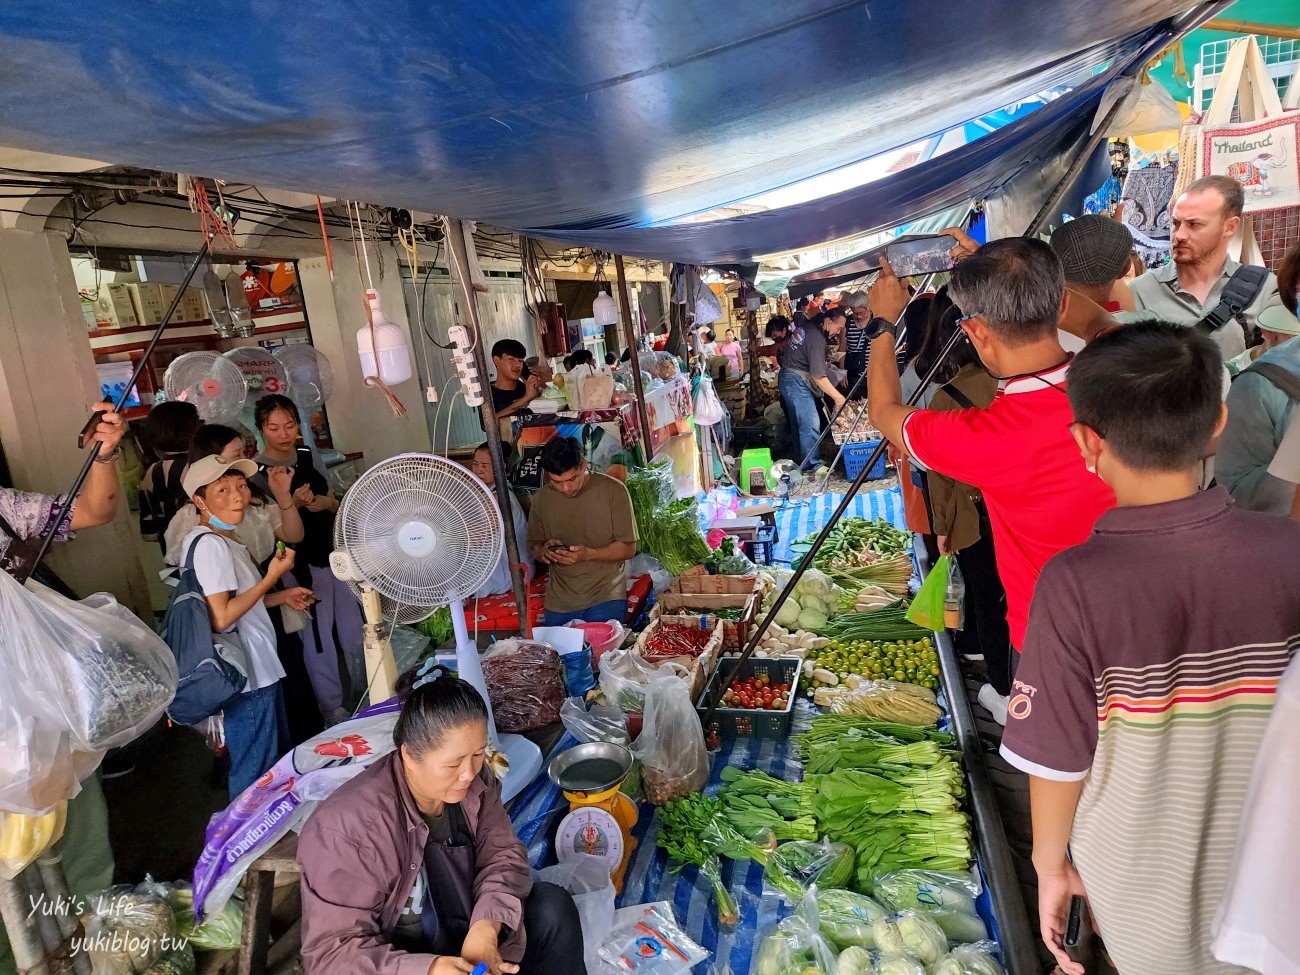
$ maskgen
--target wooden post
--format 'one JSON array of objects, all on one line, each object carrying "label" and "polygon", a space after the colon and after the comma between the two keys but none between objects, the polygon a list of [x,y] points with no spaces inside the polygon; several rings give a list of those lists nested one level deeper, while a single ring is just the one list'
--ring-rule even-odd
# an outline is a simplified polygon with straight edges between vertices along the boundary
[{"label": "wooden post", "polygon": [[1221,18],[1214,18],[1204,23],[1199,29],[1221,31],[1232,33],[1251,34],[1295,40],[1300,40],[1300,28]]},{"label": "wooden post", "polygon": [[749,348],[749,362],[750,376],[748,402],[746,413],[752,415],[755,405],[760,400],[759,393],[762,387],[761,378],[760,358],[758,352],[758,336],[756,322],[756,311],[747,306],[745,310],[747,339]]},{"label": "wooden post", "polygon": [[647,406],[645,401],[644,386],[637,356],[639,345],[637,331],[632,319],[624,262],[621,255],[615,255],[620,311],[624,326],[624,332],[630,355],[630,366],[635,387],[636,405],[643,446],[643,461],[648,465],[653,458],[654,450]]}]

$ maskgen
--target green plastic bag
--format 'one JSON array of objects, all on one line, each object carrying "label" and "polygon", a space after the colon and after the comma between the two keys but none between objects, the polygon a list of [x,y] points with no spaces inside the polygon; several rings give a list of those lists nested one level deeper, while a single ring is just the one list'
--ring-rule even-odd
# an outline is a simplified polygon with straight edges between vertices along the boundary
[{"label": "green plastic bag", "polygon": [[938,559],[925,579],[906,614],[906,620],[931,631],[942,631],[944,627],[944,609],[946,592],[952,559],[950,555],[942,555]]}]

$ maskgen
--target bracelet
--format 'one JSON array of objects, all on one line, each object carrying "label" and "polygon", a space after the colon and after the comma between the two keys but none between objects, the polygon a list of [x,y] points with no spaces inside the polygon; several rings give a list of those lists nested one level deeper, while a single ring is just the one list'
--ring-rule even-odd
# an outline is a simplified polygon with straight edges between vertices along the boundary
[{"label": "bracelet", "polygon": [[95,463],[107,464],[114,462],[122,452],[120,446],[115,446],[113,450],[106,454],[100,454],[95,457]]},{"label": "bracelet", "polygon": [[277,505],[281,511],[291,510],[296,506],[292,503],[287,506],[283,505],[279,505],[277,501]]}]

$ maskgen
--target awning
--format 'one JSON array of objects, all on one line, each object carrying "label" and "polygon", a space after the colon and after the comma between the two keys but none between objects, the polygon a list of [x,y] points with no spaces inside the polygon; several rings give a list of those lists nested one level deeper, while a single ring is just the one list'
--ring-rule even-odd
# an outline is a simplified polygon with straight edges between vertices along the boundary
[{"label": "awning", "polygon": [[[0,7],[0,144],[444,213],[643,255],[696,260],[741,259],[889,221],[818,213],[822,226],[803,221],[753,247],[727,231],[660,225],[827,172],[960,124],[1165,39],[1173,16],[1213,7],[1187,0],[969,0],[790,0],[784,3],[680,0],[521,0],[427,5],[381,0],[361,5],[332,0],[297,7],[217,1],[203,5],[108,0],[75,16],[47,0],[15,0]],[[1031,148],[1042,152],[1070,126],[1058,116]],[[1030,134],[1022,130],[1016,147],[1030,150]]]}]

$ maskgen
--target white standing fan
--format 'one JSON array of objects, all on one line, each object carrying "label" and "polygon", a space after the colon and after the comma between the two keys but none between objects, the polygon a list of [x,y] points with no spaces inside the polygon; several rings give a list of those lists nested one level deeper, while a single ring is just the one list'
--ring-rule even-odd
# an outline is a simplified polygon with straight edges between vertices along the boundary
[{"label": "white standing fan", "polygon": [[[416,606],[408,605],[394,600],[379,593],[382,620],[392,624],[410,625],[427,619],[436,611],[436,607]],[[343,531],[341,518],[336,518],[334,523],[333,544],[336,551],[343,551]],[[358,601],[363,602],[363,583],[350,579],[343,579]]]},{"label": "white standing fan", "polygon": [[244,376],[236,364],[214,351],[196,351],[181,355],[168,366],[164,376],[164,390],[168,400],[192,403],[196,407],[202,420],[207,423],[227,424],[238,420],[249,391]]},{"label": "white standing fan", "polygon": [[477,646],[472,642],[465,622],[463,600],[480,588],[496,568],[504,546],[502,515],[490,490],[467,469],[443,457],[427,454],[401,454],[380,463],[363,474],[346,494],[336,522],[341,543],[331,557],[331,569],[338,578],[358,584],[366,620],[365,654],[372,703],[389,698],[397,676],[391,645],[381,633],[383,596],[403,606],[449,606],[456,637],[458,674],[478,689],[489,709],[489,736],[493,749],[508,758],[509,768],[502,785],[504,800],[512,799],[538,774],[543,763],[540,748],[523,736],[497,734]]},{"label": "white standing fan", "polygon": [[310,425],[313,413],[324,405],[332,394],[334,382],[333,371],[329,359],[312,345],[303,342],[278,347],[272,353],[286,373],[286,395],[298,408],[301,420],[308,427],[304,432],[304,440],[312,453],[313,461],[323,473],[326,469]]},{"label": "white standing fan", "polygon": [[238,347],[223,353],[224,357],[234,363],[244,377],[247,385],[247,394],[241,410],[241,421],[249,431],[257,430],[254,420],[255,407],[258,400],[265,395],[285,392],[288,384],[287,372],[282,364],[268,351],[259,347]]}]

